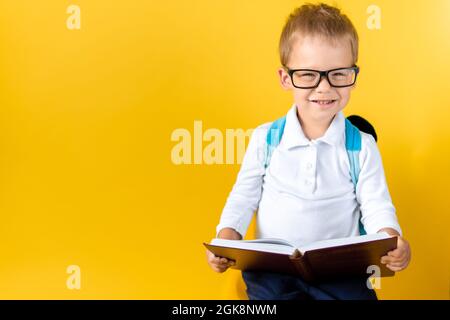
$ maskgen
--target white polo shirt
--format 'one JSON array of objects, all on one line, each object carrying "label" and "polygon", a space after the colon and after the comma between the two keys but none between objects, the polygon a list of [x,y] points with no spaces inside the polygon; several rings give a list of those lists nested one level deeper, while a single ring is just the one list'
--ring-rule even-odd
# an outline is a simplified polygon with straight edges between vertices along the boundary
[{"label": "white polo shirt", "polygon": [[313,140],[306,139],[297,116],[295,103],[287,114],[284,134],[278,147],[274,150],[269,167],[265,170],[263,165],[266,135],[271,123],[263,124],[254,130],[245,154],[237,179],[227,200],[219,222],[216,228],[216,236],[222,228],[229,227],[235,229],[244,237],[256,209],[256,226],[257,238],[281,238],[300,246],[314,241],[359,235],[358,223],[361,209],[363,226],[368,234],[375,233],[383,228],[390,227],[402,234],[387,186],[380,154],[375,141],[371,135],[362,132],[362,149],[360,153],[360,163],[361,169],[355,193],[354,186],[351,179],[349,161],[345,146],[345,117],[341,111],[335,117],[324,135],[320,138]]}]

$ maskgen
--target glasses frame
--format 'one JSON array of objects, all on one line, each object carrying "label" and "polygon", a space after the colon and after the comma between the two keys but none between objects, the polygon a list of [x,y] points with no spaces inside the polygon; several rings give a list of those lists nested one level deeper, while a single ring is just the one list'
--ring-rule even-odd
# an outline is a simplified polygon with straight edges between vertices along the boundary
[{"label": "glasses frame", "polygon": [[[310,89],[317,88],[322,80],[323,77],[325,77],[331,87],[340,88],[348,87],[353,86],[356,82],[360,69],[357,65],[353,65],[352,67],[342,68],[337,68],[326,71],[322,71],[310,69],[290,69],[286,67],[285,67],[290,77],[292,85],[296,88],[303,89]],[[303,87],[298,86],[294,85],[293,74],[298,71],[310,71],[315,72],[320,74],[320,77],[318,79],[317,84],[313,86]],[[339,70],[349,70],[347,69],[352,69],[355,73],[355,77],[353,83],[352,83],[348,85],[337,86],[332,84],[328,76],[330,72],[333,72]]]}]

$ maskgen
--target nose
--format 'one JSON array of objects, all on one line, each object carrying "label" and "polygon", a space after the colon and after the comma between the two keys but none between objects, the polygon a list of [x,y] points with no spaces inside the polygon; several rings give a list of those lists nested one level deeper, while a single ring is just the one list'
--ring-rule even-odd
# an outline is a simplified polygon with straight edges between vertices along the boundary
[{"label": "nose", "polygon": [[328,91],[331,87],[331,86],[326,76],[322,76],[319,83],[318,88],[317,86],[316,91],[320,92],[324,92]]}]

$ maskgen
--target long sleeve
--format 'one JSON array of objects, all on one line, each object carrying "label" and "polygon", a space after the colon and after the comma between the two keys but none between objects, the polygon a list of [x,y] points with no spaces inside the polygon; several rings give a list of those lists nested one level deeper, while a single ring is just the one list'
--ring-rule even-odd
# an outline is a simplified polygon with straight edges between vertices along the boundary
[{"label": "long sleeve", "polygon": [[220,230],[227,227],[234,229],[244,237],[251,221],[253,214],[258,207],[262,191],[263,178],[265,170],[263,166],[263,162],[265,139],[268,125],[266,124],[255,129],[252,134],[246,151],[235,183],[228,197],[221,215],[220,221],[216,228],[216,237]]},{"label": "long sleeve", "polygon": [[393,206],[386,181],[381,157],[376,143],[372,136],[362,132],[362,142],[363,148],[360,154],[361,169],[356,190],[356,196],[359,203],[362,215],[362,222],[367,233],[370,234],[378,232],[381,228],[392,228],[403,234],[397,219],[395,207]]}]

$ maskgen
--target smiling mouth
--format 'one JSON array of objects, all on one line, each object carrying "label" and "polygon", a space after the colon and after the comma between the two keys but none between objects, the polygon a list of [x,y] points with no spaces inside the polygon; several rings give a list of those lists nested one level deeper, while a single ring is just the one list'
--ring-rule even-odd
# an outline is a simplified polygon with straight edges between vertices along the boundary
[{"label": "smiling mouth", "polygon": [[310,100],[310,102],[316,103],[320,105],[328,105],[333,103],[338,100],[332,99],[330,100]]}]

